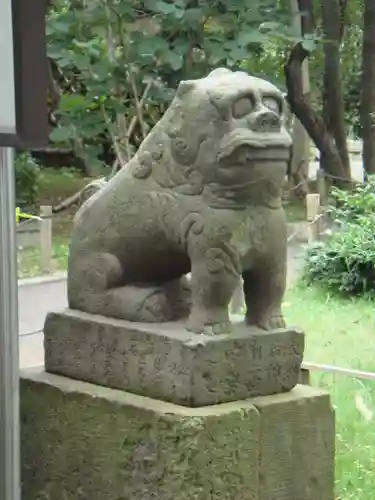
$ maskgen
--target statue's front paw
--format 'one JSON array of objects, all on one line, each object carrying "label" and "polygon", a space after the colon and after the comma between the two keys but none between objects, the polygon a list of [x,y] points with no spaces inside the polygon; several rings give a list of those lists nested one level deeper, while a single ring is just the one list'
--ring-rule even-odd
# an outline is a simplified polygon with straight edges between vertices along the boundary
[{"label": "statue's front paw", "polygon": [[272,330],[281,328],[285,328],[286,324],[283,315],[280,313],[276,313],[274,314],[265,316],[256,322],[256,326],[257,326],[262,329],[267,330]]}]

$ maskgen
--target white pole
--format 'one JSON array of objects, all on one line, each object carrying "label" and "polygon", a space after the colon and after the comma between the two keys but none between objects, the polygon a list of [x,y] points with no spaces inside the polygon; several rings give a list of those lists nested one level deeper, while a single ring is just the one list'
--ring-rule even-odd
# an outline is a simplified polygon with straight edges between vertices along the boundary
[{"label": "white pole", "polygon": [[42,220],[40,222],[40,260],[42,273],[51,273],[52,267],[52,206],[40,206],[40,215]]},{"label": "white pole", "polygon": [[0,500],[20,500],[20,447],[19,404],[19,375],[18,332],[18,304],[17,267],[15,217],[15,192],[13,151],[8,148],[0,148]]}]

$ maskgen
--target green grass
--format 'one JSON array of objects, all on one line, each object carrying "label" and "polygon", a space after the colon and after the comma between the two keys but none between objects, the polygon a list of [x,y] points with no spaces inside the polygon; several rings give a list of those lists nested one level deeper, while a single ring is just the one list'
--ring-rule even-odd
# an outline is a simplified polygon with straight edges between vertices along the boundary
[{"label": "green grass", "polygon": [[[39,214],[39,206],[46,205],[56,206],[69,197],[76,193],[90,181],[90,179],[85,178],[76,171],[69,169],[60,169],[56,170],[49,168],[41,170],[39,184],[39,193],[35,205],[30,211],[35,214]],[[66,270],[69,238],[73,218],[78,206],[73,206],[53,216],[52,226],[53,238],[53,250],[52,273]],[[40,251],[38,247],[30,247],[18,251],[18,274],[19,278],[33,277],[41,275],[42,271],[40,265]]]},{"label": "green grass", "polygon": [[[317,289],[297,287],[288,291],[285,298],[284,311],[288,323],[298,325],[303,328],[306,334],[306,343],[305,360],[316,363],[337,365],[341,367],[375,371],[375,304],[364,300],[349,301],[330,297]],[[375,496],[375,419],[371,416],[372,411],[375,418],[375,382],[358,380],[340,375],[313,373],[312,378],[312,385],[326,389],[330,392],[336,413],[336,496],[341,500],[372,500]]]},{"label": "green grass", "polygon": [[[35,205],[35,212],[37,213],[40,205],[47,205],[56,206],[69,197],[77,192],[92,180],[85,178],[78,172],[71,169],[62,169],[56,170],[48,168],[42,170],[39,183],[39,193],[37,201]],[[53,238],[68,241],[71,229],[72,221],[78,206],[73,206],[53,216]]]},{"label": "green grass", "polygon": [[[40,263],[41,258],[39,247],[30,247],[18,251],[18,278],[26,278],[39,276],[43,274]],[[66,271],[67,267],[68,249],[68,242],[64,240],[54,240],[52,247],[52,265],[51,274],[57,274],[55,273]]]},{"label": "green grass", "polygon": [[305,221],[306,219],[306,209],[304,204],[298,201],[293,201],[291,202],[285,202],[284,204],[284,208],[286,215],[287,221],[290,222],[298,222]]}]

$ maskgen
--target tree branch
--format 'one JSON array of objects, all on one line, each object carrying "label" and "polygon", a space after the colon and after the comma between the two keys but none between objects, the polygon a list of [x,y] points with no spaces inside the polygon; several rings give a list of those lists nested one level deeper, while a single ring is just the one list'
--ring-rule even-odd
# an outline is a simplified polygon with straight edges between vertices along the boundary
[{"label": "tree branch", "polygon": [[140,100],[138,94],[138,89],[136,84],[134,72],[132,67],[130,64],[129,73],[129,77],[131,84],[133,93],[137,117],[142,133],[142,138],[145,139],[147,134],[147,130],[146,125],[144,121],[143,114],[143,103],[141,106]]},{"label": "tree branch", "polygon": [[292,49],[284,67],[284,71],[287,90],[287,100],[291,110],[303,125],[323,157],[325,158],[330,165],[333,176],[336,180],[335,184],[347,187],[347,175],[344,169],[337,149],[332,138],[328,132],[323,119],[314,111],[307,96],[303,95],[302,76],[301,68],[302,64],[309,54],[309,52],[303,48],[302,44],[298,43]]},{"label": "tree branch", "polygon": [[313,33],[315,30],[316,24],[315,20],[313,4],[313,0],[297,0],[299,11],[301,13],[303,13],[301,20],[302,35],[309,33]]},{"label": "tree branch", "polygon": [[345,33],[345,20],[348,3],[348,0],[339,0],[340,16],[340,43],[341,43],[344,37]]},{"label": "tree branch", "polygon": [[302,76],[301,67],[304,61],[308,57],[309,52],[303,48],[302,44],[298,42],[292,49],[284,67],[284,71],[287,90],[287,100],[291,110],[299,120],[305,127],[310,136],[319,150],[323,147],[320,139],[321,130],[324,125],[323,120],[316,116],[309,102],[303,93]]}]

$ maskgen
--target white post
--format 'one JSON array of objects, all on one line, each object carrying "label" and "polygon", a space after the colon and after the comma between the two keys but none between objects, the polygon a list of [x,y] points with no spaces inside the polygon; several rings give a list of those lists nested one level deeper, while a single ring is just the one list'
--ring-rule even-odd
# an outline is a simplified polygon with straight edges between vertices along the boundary
[{"label": "white post", "polygon": [[12,149],[0,148],[0,500],[20,500],[20,494],[19,401],[19,357],[18,334],[18,295],[15,205],[14,166]]},{"label": "white post", "polygon": [[40,215],[42,220],[40,222],[40,249],[41,267],[42,273],[50,273],[52,269],[52,206],[40,206]]},{"label": "white post", "polygon": [[307,194],[306,198],[307,220],[307,230],[308,242],[309,244],[319,239],[319,225],[316,219],[320,212],[320,195],[315,193]]},{"label": "white post", "polygon": [[320,201],[321,205],[325,206],[327,202],[327,190],[325,174],[324,170],[323,170],[319,168],[317,171],[317,191],[320,195]]}]

